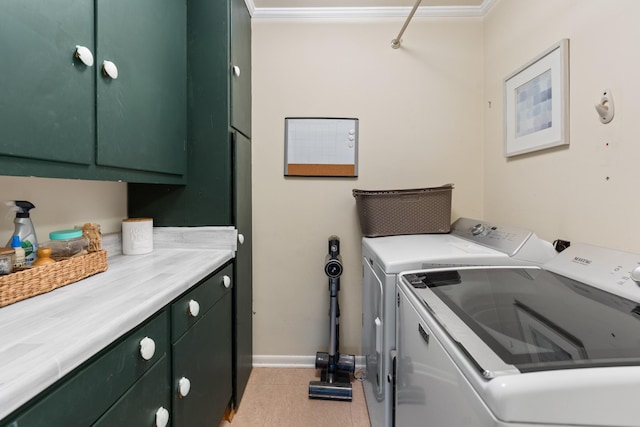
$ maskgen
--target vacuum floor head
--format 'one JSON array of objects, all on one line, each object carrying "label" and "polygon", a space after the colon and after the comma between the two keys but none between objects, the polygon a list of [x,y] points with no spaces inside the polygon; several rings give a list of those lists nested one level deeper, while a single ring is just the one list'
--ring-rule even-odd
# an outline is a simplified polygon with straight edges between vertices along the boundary
[{"label": "vacuum floor head", "polygon": [[352,386],[350,383],[336,382],[331,383],[323,381],[311,381],[309,385],[309,398],[316,399],[351,401],[352,399]]}]

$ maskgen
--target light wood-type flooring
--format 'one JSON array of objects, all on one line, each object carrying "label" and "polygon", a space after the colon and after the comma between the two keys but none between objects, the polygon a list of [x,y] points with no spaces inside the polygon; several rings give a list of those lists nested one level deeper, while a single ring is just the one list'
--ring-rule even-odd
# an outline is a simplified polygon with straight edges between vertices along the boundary
[{"label": "light wood-type flooring", "polygon": [[370,427],[362,385],[359,381],[352,381],[353,397],[351,402],[308,399],[308,392],[309,381],[319,380],[319,371],[314,369],[292,368],[253,368],[244,396],[237,411],[231,422],[223,421],[219,427]]}]

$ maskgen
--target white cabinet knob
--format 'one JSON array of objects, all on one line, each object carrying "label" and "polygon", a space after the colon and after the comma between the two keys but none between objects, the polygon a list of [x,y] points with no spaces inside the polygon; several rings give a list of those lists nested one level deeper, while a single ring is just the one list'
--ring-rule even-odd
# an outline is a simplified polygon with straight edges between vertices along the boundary
[{"label": "white cabinet knob", "polygon": [[144,337],[140,342],[140,354],[144,360],[149,360],[154,357],[155,351],[155,344],[154,340],[148,337]]},{"label": "white cabinet knob", "polygon": [[118,78],[118,71],[117,67],[114,63],[110,61],[104,60],[103,63],[103,71],[104,75],[109,77],[114,80]]},{"label": "white cabinet knob", "polygon": [[185,397],[189,394],[191,385],[189,378],[183,377],[178,381],[178,389],[179,397],[181,398]]},{"label": "white cabinet knob", "polygon": [[165,427],[168,425],[169,417],[169,411],[163,407],[161,407],[157,410],[156,415],[156,419],[155,423],[156,427]]},{"label": "white cabinet knob", "polygon": [[243,244],[245,240],[245,239],[244,235],[239,233],[238,236],[238,242],[241,244]]},{"label": "white cabinet knob", "polygon": [[92,52],[86,47],[80,45],[76,45],[76,48],[75,57],[79,59],[87,66],[90,67],[94,65],[94,58]]},{"label": "white cabinet knob", "polygon": [[197,317],[199,313],[200,309],[200,306],[198,302],[194,300],[190,300],[188,304],[188,314],[192,317]]},{"label": "white cabinet knob", "polygon": [[231,284],[231,280],[229,276],[225,275],[223,278],[223,284],[226,289],[230,288]]},{"label": "white cabinet knob", "polygon": [[241,76],[240,75],[240,67],[235,65],[232,67],[233,71],[233,75],[237,77]]}]

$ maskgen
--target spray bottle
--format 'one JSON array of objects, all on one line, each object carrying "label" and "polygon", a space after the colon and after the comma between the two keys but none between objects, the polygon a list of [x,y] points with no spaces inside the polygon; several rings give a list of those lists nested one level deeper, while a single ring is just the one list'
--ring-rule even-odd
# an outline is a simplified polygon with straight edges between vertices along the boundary
[{"label": "spray bottle", "polygon": [[35,207],[33,204],[27,201],[11,201],[6,203],[16,214],[14,221],[15,229],[13,234],[6,246],[10,246],[12,241],[13,237],[17,235],[22,243],[25,253],[25,265],[30,266],[35,261],[38,244],[36,234],[28,212]]}]

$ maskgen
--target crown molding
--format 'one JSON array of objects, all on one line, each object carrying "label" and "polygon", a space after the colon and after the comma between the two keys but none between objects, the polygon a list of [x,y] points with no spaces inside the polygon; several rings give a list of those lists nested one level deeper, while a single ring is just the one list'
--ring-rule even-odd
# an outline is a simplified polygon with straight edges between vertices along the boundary
[{"label": "crown molding", "polygon": [[[311,7],[289,8],[256,8],[253,0],[244,0],[253,19],[320,18],[326,19],[355,18],[405,18],[411,10],[411,7]],[[414,16],[421,17],[483,17],[490,9],[497,0],[484,0],[480,6],[427,6],[419,7]]]}]

